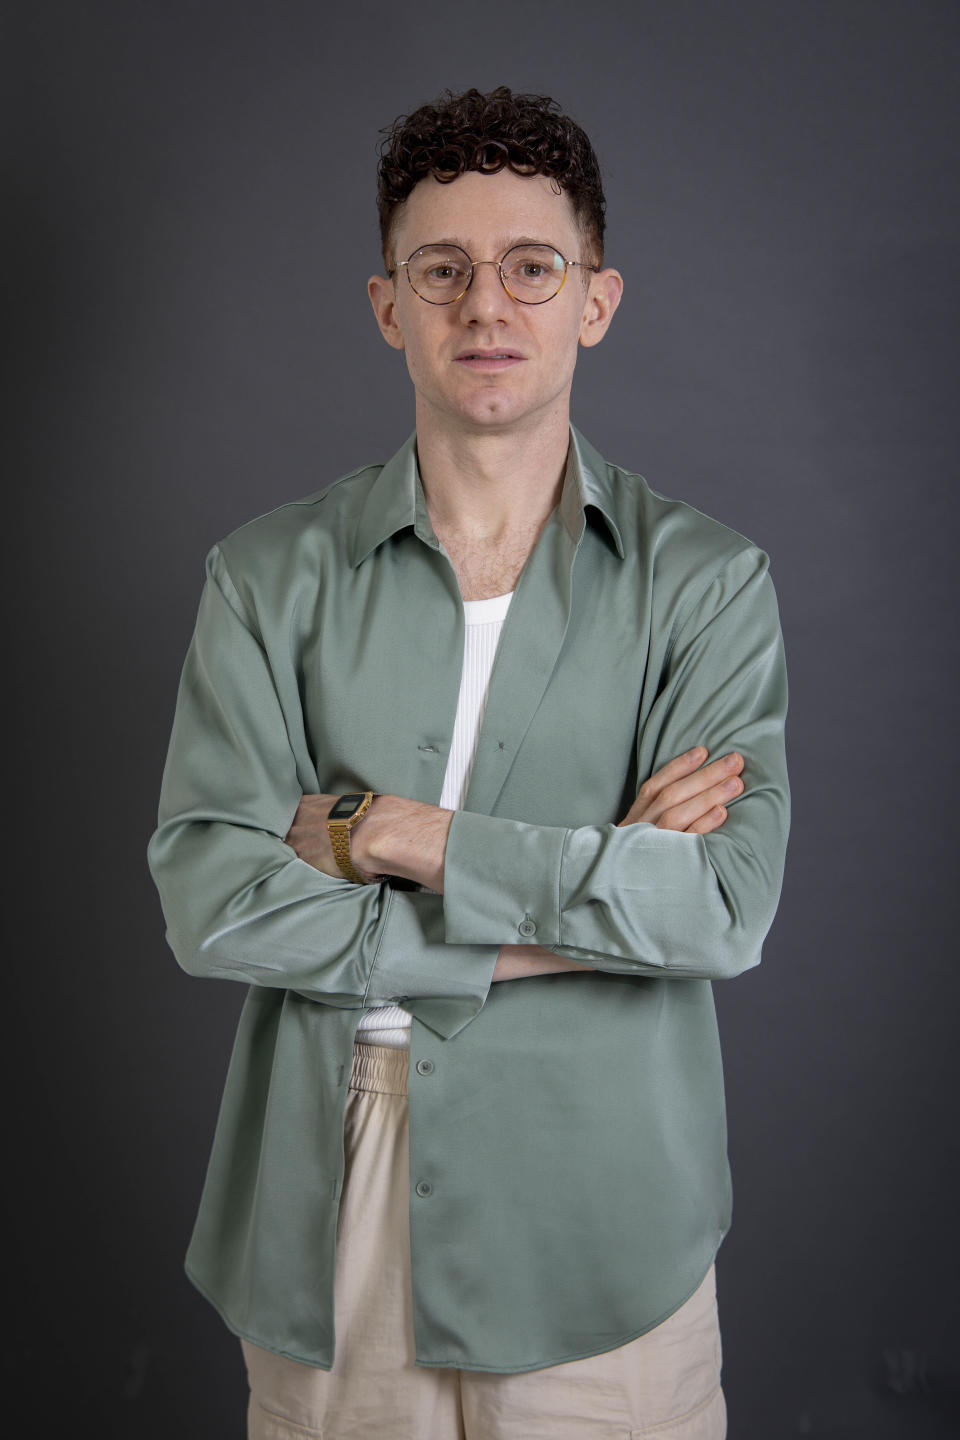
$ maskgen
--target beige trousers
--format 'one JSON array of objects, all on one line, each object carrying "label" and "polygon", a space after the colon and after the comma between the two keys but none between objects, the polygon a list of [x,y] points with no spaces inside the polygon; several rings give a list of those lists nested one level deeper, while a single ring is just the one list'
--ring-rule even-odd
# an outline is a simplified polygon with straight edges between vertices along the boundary
[{"label": "beige trousers", "polygon": [[250,1384],[248,1440],[513,1440],[719,1440],[726,1436],[726,1408],[720,1383],[721,1351],[713,1265],[692,1297],[664,1322],[627,1345],[598,1355],[520,1374],[498,1374],[414,1365],[409,1232],[407,1052],[357,1042],[345,1118],[346,1169],[338,1222],[335,1282],[335,1362],[330,1372],[292,1361],[242,1341]]}]

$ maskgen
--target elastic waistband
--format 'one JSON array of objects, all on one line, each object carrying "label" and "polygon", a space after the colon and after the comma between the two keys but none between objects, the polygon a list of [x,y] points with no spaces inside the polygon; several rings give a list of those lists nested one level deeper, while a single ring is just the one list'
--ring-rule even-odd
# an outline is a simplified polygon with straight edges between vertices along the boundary
[{"label": "elastic waistband", "polygon": [[408,1096],[408,1073],[410,1052],[408,1048],[396,1048],[356,1041],[354,1045],[354,1050],[350,1083],[350,1089]]}]

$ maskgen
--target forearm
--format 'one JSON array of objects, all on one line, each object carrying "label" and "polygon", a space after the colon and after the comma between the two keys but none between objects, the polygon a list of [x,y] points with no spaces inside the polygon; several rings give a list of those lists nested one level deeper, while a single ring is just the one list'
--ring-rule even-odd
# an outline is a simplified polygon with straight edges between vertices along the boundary
[{"label": "forearm", "polygon": [[447,838],[454,811],[392,795],[379,795],[368,814],[351,835],[351,850],[356,866],[366,874],[394,875],[414,881],[438,893],[443,892],[443,876]]},{"label": "forearm", "polygon": [[508,945],[501,948],[492,976],[493,982],[526,978],[543,975],[575,971],[584,972],[593,968],[554,954],[538,945]]},{"label": "forearm", "polygon": [[[609,973],[718,979],[737,974],[759,962],[761,942],[773,918],[782,859],[779,821],[768,794],[758,802],[769,805],[773,823],[705,836],[675,833],[646,824],[625,826],[546,827],[468,812],[457,812],[448,841],[444,898],[445,935],[448,942],[505,945],[534,938],[552,953]],[[740,806],[725,827],[740,819]]]},{"label": "forearm", "polygon": [[[356,863],[364,872],[404,876],[442,894],[443,870],[448,833],[454,812],[396,796],[381,795],[353,836],[352,848]],[[565,957],[556,955],[538,945],[505,945],[500,950],[492,978],[495,982],[568,972],[583,972],[592,968]]]},{"label": "forearm", "polygon": [[714,755],[726,750],[742,758],[747,782],[740,795],[731,797],[723,827],[708,834],[676,832],[653,823],[556,825],[528,824],[510,817],[460,811],[453,817],[446,845],[443,907],[447,942],[507,945],[534,940],[555,954],[612,973],[640,976],[719,979],[733,976],[758,963],[779,895],[789,823],[789,798],[783,736],[787,697],[786,675],[774,593],[764,568],[750,551],[716,577],[677,635],[663,697],[638,733],[637,773],[652,776],[665,759],[696,738]]},{"label": "forearm", "polygon": [[[741,905],[732,903],[703,848],[703,837],[661,831],[648,824],[620,827],[583,827],[578,831],[552,830],[464,814],[394,795],[380,795],[350,838],[354,862],[363,873],[405,877],[437,893],[455,897],[446,913],[446,936],[451,944],[500,945],[491,981],[606,969],[621,973],[722,977],[757,962],[760,936],[747,933],[752,927],[764,933],[770,921],[741,930]],[[525,931],[510,912],[522,876],[522,891],[534,909],[547,945],[510,942],[506,935]],[[453,827],[497,828],[496,844],[468,844],[469,860],[461,843],[449,844]],[[626,831],[631,831],[641,853],[633,861]],[[562,838],[566,864],[551,854]],[[556,874],[570,880],[577,873],[578,882],[558,888]],[[564,922],[548,913],[560,899]],[[455,869],[444,878],[449,855]],[[743,857],[735,850],[734,869]],[[528,898],[538,893],[542,906]],[[678,907],[677,893],[687,896]]]}]

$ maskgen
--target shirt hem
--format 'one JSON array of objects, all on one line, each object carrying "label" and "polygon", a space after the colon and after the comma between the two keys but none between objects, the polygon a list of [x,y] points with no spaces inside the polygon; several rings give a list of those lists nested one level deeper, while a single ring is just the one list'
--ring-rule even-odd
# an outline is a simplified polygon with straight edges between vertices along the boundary
[{"label": "shirt hem", "polygon": [[233,1321],[226,1309],[198,1278],[188,1265],[184,1265],[185,1272],[190,1282],[214,1309],[228,1330],[237,1337],[271,1353],[300,1364],[330,1372],[333,1367],[333,1360],[326,1362],[281,1348],[275,1344],[253,1334]]},{"label": "shirt hem", "polygon": [[654,1320],[634,1331],[626,1333],[609,1344],[562,1355],[549,1359],[541,1359],[519,1366],[498,1366],[466,1363],[462,1360],[427,1360],[415,1354],[415,1364],[423,1368],[443,1368],[495,1374],[521,1374],[591,1357],[615,1350],[647,1333],[666,1321],[690,1299],[702,1283],[715,1260],[724,1236],[722,1234],[711,1259],[692,1288],[677,1302],[671,1305]]},{"label": "shirt hem", "polygon": [[[654,1329],[665,1321],[689,1300],[702,1283],[715,1260],[724,1236],[724,1232],[707,1266],[689,1292],[648,1324],[615,1340],[610,1344],[566,1354],[550,1359],[542,1359],[519,1366],[501,1366],[465,1363],[461,1360],[428,1360],[416,1354],[413,1363],[422,1368],[457,1369],[480,1373],[505,1374],[522,1374],[606,1353],[627,1344]],[[188,1264],[183,1267],[188,1279],[215,1310],[229,1331],[239,1338],[271,1353],[301,1364],[328,1372],[332,1371],[334,1361],[325,1362],[283,1349],[251,1333],[233,1321],[225,1308],[198,1278]]]}]

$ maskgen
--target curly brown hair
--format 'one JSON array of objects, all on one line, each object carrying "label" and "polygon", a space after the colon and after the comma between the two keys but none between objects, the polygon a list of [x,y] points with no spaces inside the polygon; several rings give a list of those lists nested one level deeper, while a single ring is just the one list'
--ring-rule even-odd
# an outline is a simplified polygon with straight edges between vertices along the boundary
[{"label": "curly brown hair", "polygon": [[434,104],[426,104],[384,128],[378,171],[378,206],[383,254],[387,261],[391,224],[397,208],[406,200],[417,183],[429,175],[446,184],[469,171],[491,174],[507,168],[520,175],[545,175],[570,197],[577,220],[594,250],[594,262],[602,265],[605,203],[598,160],[586,133],[560,110],[559,104],[549,96],[513,93],[502,85],[486,95],[474,88],[458,95],[447,89]]}]

